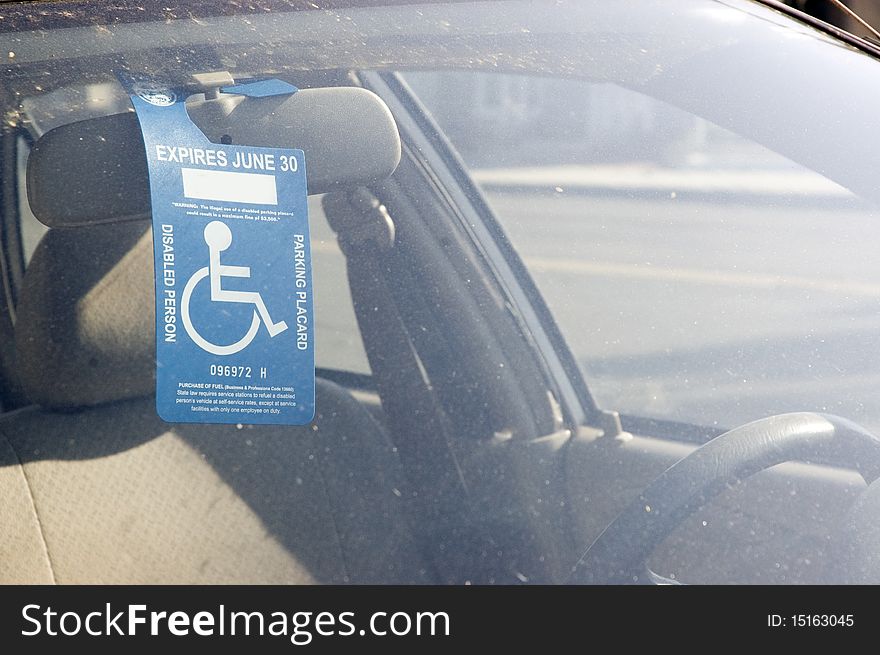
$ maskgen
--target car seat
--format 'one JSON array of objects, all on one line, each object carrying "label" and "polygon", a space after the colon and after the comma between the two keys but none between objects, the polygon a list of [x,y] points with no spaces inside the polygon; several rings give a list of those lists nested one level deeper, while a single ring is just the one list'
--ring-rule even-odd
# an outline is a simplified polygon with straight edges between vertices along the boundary
[{"label": "car seat", "polygon": [[[402,470],[388,438],[373,416],[339,385],[319,379],[316,386],[316,418],[310,426],[165,424],[155,412],[155,313],[151,233],[148,219],[62,228],[62,219],[37,215],[51,226],[33,256],[20,289],[15,328],[15,366],[23,391],[34,405],[0,416],[0,583],[424,583],[432,581],[406,520]],[[28,180],[28,188],[58,194],[62,202],[40,202],[41,212],[64,207],[67,190],[62,180]],[[49,169],[37,165],[28,167],[29,177]],[[44,149],[39,156],[53,156],[53,149]]]}]

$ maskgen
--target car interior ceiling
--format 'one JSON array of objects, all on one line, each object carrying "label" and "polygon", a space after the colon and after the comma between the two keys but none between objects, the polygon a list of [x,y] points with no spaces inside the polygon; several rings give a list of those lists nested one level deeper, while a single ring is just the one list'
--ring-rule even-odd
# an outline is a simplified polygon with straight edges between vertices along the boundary
[{"label": "car interior ceiling", "polygon": [[[418,154],[404,144],[404,157],[394,177],[373,189],[354,188],[325,195],[323,207],[345,253],[355,310],[372,371],[372,383],[381,401],[380,425],[337,384],[318,380],[317,442],[308,428],[246,427],[246,445],[237,426],[163,426],[151,406],[154,368],[151,232],[147,220],[50,229],[39,244],[18,291],[13,339],[3,339],[4,407],[8,410],[0,425],[11,458],[36,471],[27,473],[47,544],[39,549],[32,518],[21,539],[33,541],[20,570],[54,581],[257,580],[500,582],[560,579],[574,547],[550,501],[538,506],[548,474],[557,479],[562,469],[553,457],[543,469],[525,465],[530,445],[561,427],[549,397],[547,382],[510,309],[440,197],[423,191],[430,186]],[[197,488],[185,489],[179,475],[196,480],[218,474],[240,498],[215,500],[226,522],[246,536],[254,529],[239,518],[243,500],[293,558],[266,551],[264,569],[232,572],[229,549],[243,548],[250,540],[223,535],[215,549],[203,543],[211,534]],[[343,564],[336,570],[315,553],[326,526],[303,529],[301,515],[284,516],[306,477],[296,472],[315,455],[320,460],[329,507],[314,508],[333,518]],[[314,75],[311,84],[351,83],[352,76],[345,72]],[[174,567],[156,565],[158,551],[169,547]],[[197,455],[170,462],[181,441]],[[153,541],[128,534],[131,522],[152,533]],[[13,325],[13,311],[4,311],[6,330]],[[192,499],[173,508],[175,493]],[[48,187],[64,193],[63,178]],[[192,568],[200,551],[206,560]],[[214,472],[200,471],[205,460]],[[52,539],[71,545],[59,549]],[[245,475],[245,462],[256,469]]]}]

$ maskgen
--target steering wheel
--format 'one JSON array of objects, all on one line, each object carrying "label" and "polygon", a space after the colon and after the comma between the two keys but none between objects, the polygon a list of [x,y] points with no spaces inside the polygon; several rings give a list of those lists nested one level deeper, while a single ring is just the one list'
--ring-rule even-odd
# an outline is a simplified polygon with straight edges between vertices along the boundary
[{"label": "steering wheel", "polygon": [[575,584],[651,584],[673,582],[656,575],[647,568],[646,560],[659,544],[682,522],[729,486],[765,469],[790,460],[834,462],[856,469],[868,485],[880,476],[880,439],[851,421],[832,415],[812,413],[792,413],[769,417],[733,429],[708,442],[669,468],[654,481],[611,522],[574,565],[569,581]]}]

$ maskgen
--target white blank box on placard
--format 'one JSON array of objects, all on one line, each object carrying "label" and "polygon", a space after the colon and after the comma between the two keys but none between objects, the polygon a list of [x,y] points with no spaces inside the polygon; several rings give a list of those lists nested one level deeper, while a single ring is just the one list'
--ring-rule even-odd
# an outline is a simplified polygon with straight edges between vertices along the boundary
[{"label": "white blank box on placard", "polygon": [[229,202],[273,205],[277,205],[277,192],[275,176],[271,175],[186,168],[181,168],[184,193],[186,198]]}]

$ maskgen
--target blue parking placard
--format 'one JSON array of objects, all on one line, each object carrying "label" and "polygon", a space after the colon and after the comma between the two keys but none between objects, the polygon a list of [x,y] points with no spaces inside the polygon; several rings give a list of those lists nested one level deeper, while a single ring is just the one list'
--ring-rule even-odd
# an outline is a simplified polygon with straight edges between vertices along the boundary
[{"label": "blue parking placard", "polygon": [[[315,385],[311,269],[305,162],[303,150],[212,143],[190,119],[185,107],[186,91],[147,81],[124,79],[141,126],[147,157],[151,192],[156,294],[156,410],[168,422],[276,424],[302,425],[313,420]],[[259,82],[251,95],[245,83],[224,91],[252,96],[246,102],[259,102],[262,96],[296,92],[295,87],[273,80]]]}]

